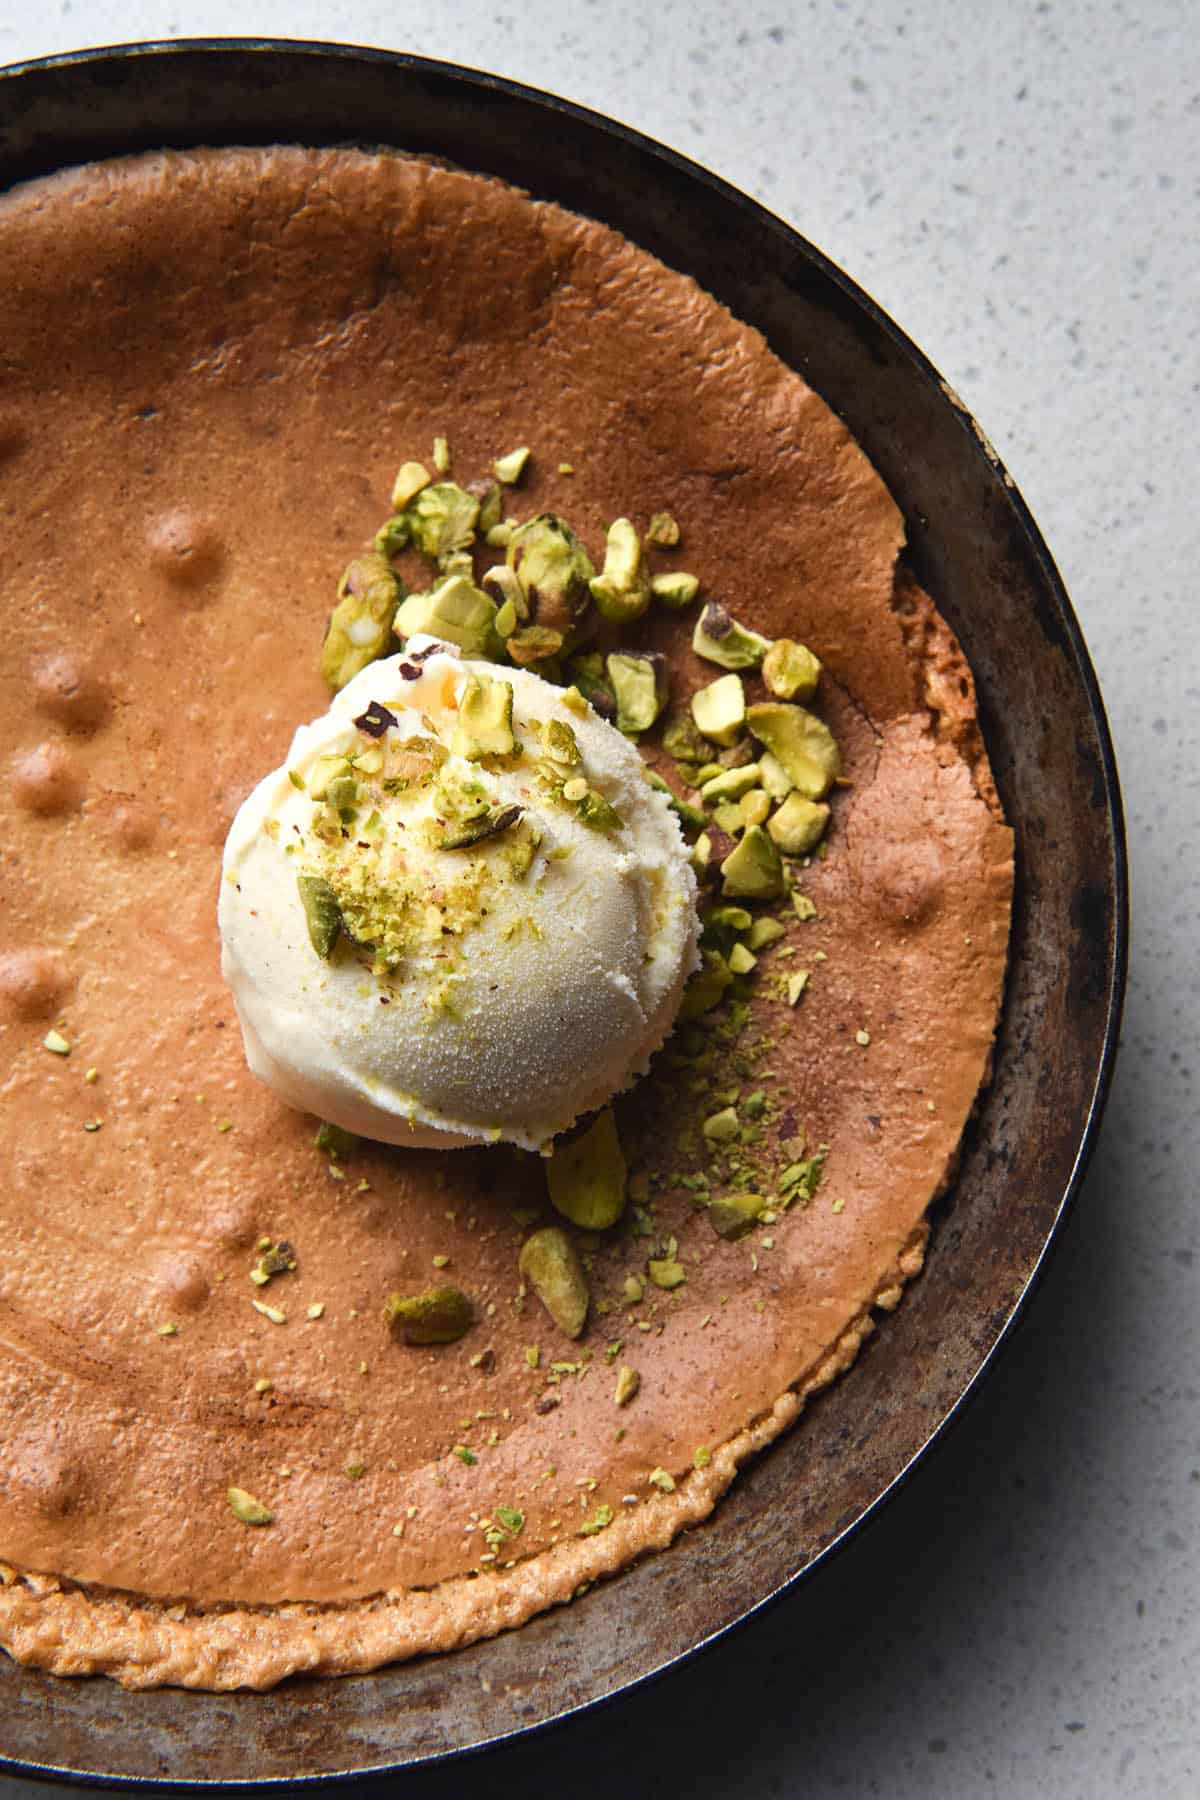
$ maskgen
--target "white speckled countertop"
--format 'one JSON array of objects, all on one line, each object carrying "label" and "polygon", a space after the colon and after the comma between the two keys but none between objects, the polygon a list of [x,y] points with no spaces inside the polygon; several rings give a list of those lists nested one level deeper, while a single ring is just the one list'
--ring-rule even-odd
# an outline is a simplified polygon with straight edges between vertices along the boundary
[{"label": "white speckled countertop", "polygon": [[[1193,591],[1200,558],[1196,400],[1200,371],[1200,57],[1185,6],[1077,1],[766,0],[745,12],[705,0],[458,0],[399,10],[364,0],[320,7],[311,0],[64,0],[20,19],[11,1],[0,15],[0,62],[137,38],[275,34],[397,47],[492,69],[609,112],[708,165],[791,221],[863,284],[918,342],[982,421],[1029,503],[1063,572],[1098,670],[1116,741],[1127,807],[1136,913],[1123,1054],[1098,1152],[1067,1237],[1017,1337],[960,1427],[865,1535],[800,1592],[683,1672],[533,1745],[405,1783],[405,1794],[456,1796],[470,1780],[501,1794],[887,1795],[888,1800],[1188,1796],[1200,1792],[1200,1219],[1195,1199],[1198,990],[1196,875],[1200,865],[1200,634]],[[47,1791],[0,1776],[0,1800]]]}]

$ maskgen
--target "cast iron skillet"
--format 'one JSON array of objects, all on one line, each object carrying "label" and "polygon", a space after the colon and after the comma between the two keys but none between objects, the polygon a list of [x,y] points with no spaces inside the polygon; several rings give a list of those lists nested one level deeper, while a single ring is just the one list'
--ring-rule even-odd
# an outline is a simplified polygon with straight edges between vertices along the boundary
[{"label": "cast iron skillet", "polygon": [[357,1679],[293,1682],[267,1695],[127,1694],[104,1679],[67,1683],[0,1659],[0,1766],[27,1774],[204,1784],[312,1780],[396,1769],[498,1741],[582,1709],[661,1672],[778,1596],[863,1522],[948,1423],[995,1354],[1038,1271],[1084,1170],[1111,1077],[1125,976],[1127,895],[1123,824],[1113,753],[1095,677],[1065,591],[1032,519],[982,434],[919,351],[850,280],[786,225],[705,171],[620,125],[510,82],[413,57],[307,44],[222,42],[140,46],[56,59],[0,73],[0,186],[78,162],[152,147],[283,142],[387,144],[495,174],[618,228],[669,265],[689,272],[766,338],[846,420],[906,515],[912,566],[957,631],[977,676],[985,734],[1019,855],[1011,965],[992,1086],[968,1135],[957,1182],[939,1211],[926,1273],[846,1377],[809,1409],[801,1425],[745,1472],[708,1524],[578,1601],[488,1643]]}]

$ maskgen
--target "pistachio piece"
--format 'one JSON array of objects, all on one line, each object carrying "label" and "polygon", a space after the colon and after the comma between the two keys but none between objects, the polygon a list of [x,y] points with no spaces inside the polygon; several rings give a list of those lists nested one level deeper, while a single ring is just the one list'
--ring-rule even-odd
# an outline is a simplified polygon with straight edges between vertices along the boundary
[{"label": "pistachio piece", "polygon": [[467,655],[493,660],[500,650],[500,641],[495,629],[497,606],[468,576],[457,574],[447,577],[426,593],[408,595],[395,613],[394,632],[401,640],[422,632],[455,645]]},{"label": "pistachio piece", "polygon": [[230,1486],[227,1490],[227,1503],[234,1516],[241,1522],[248,1525],[259,1526],[269,1525],[274,1519],[273,1512],[246,1490],[237,1486]]},{"label": "pistachio piece", "polygon": [[725,770],[705,781],[700,788],[701,797],[711,804],[738,800],[759,784],[760,775],[758,763],[751,762],[737,768]]},{"label": "pistachio piece", "polygon": [[754,920],[749,930],[748,945],[752,951],[757,952],[777,942],[786,935],[785,928],[778,920],[767,917],[759,917]]},{"label": "pistachio piece", "polygon": [[715,807],[713,815],[718,828],[731,837],[737,836],[744,829],[746,822],[742,809],[741,802],[722,802]]},{"label": "pistachio piece", "polygon": [[352,560],[339,583],[338,600],[329,621],[320,656],[320,675],[333,690],[339,690],[365,667],[388,650],[395,612],[403,590],[385,554],[373,549]]},{"label": "pistachio piece", "polygon": [[573,657],[567,666],[575,684],[583,696],[600,715],[610,721],[615,719],[617,707],[616,697],[606,676],[604,658],[598,653],[588,653]]},{"label": "pistachio piece", "polygon": [[518,483],[531,453],[528,446],[521,446],[496,459],[493,465],[493,472],[498,482],[508,485]]},{"label": "pistachio piece", "polygon": [[747,975],[753,972],[757,964],[757,959],[747,947],[739,943],[733,946],[728,955],[727,960],[731,972],[736,976]]},{"label": "pistachio piece", "polygon": [[663,751],[676,762],[684,765],[701,764],[707,761],[711,754],[709,746],[690,717],[682,712],[675,715],[664,729],[662,736]]},{"label": "pistachio piece", "polygon": [[444,475],[450,471],[452,459],[448,441],[444,436],[439,435],[434,437],[432,458],[436,472]]},{"label": "pistachio piece", "polygon": [[753,705],[746,712],[746,722],[751,732],[776,758],[800,794],[811,800],[822,800],[840,771],[841,765],[837,745],[827,726],[820,719],[799,705],[772,701]]},{"label": "pistachio piece", "polygon": [[439,482],[422,488],[404,509],[413,545],[428,557],[436,559],[467,548],[473,543],[480,512],[480,499],[453,482]]},{"label": "pistachio piece", "polygon": [[649,1259],[647,1265],[648,1273],[652,1282],[661,1289],[670,1291],[685,1283],[687,1278],[684,1266],[672,1257],[658,1259]]},{"label": "pistachio piece", "polygon": [[510,683],[473,670],[468,676],[459,704],[455,728],[450,745],[452,753],[476,761],[488,756],[510,756],[516,747],[512,728],[513,690]]},{"label": "pistachio piece", "polygon": [[640,1373],[635,1369],[627,1365],[623,1365],[618,1369],[614,1392],[614,1401],[617,1406],[622,1408],[628,1405],[636,1396],[640,1389],[641,1383]]},{"label": "pistachio piece", "polygon": [[736,1141],[740,1135],[741,1125],[736,1108],[732,1105],[725,1107],[705,1119],[701,1127],[703,1136],[712,1143],[726,1143]]},{"label": "pistachio piece", "polygon": [[725,896],[764,899],[778,897],[784,890],[783,869],[778,849],[760,825],[752,825],[746,829],[737,845],[721,864],[722,892]]},{"label": "pistachio piece", "polygon": [[672,514],[666,511],[659,511],[652,514],[647,528],[645,540],[648,544],[671,548],[678,545],[681,535],[679,526]]},{"label": "pistachio piece", "polygon": [[565,767],[577,767],[581,761],[581,752],[573,729],[564,722],[553,719],[543,725],[541,734],[544,747],[551,760]]},{"label": "pistachio piece", "polygon": [[667,696],[664,658],[657,655],[638,655],[620,652],[609,654],[605,662],[616,703],[616,725],[618,730],[627,733],[646,731],[653,725],[665,705]]},{"label": "pistachio piece", "polygon": [[604,565],[599,575],[592,577],[588,587],[603,618],[615,623],[625,623],[641,616],[649,607],[651,596],[650,582],[643,565],[642,544],[630,519],[622,517],[612,522],[607,533]]},{"label": "pistachio piece", "polygon": [[766,750],[760,757],[758,763],[761,783],[770,798],[776,802],[784,800],[793,790],[793,784],[790,778],[776,757]]},{"label": "pistachio piece", "polygon": [[590,604],[589,582],[596,571],[586,551],[568,524],[555,513],[542,513],[519,527],[513,534],[507,549],[507,564],[523,593],[527,617],[538,625],[560,631],[565,642],[576,633]]},{"label": "pistachio piece", "polygon": [[723,958],[713,950],[702,950],[702,966],[689,982],[685,990],[679,1012],[679,1020],[684,1021],[698,1018],[718,1005],[732,981],[733,977]]},{"label": "pistachio piece", "polygon": [[297,878],[297,886],[304,913],[310,943],[317,956],[324,961],[330,958],[343,928],[342,914],[335,894],[329,883],[323,877],[301,873]]},{"label": "pistachio piece", "polygon": [[623,822],[619,813],[605,797],[594,789],[589,789],[576,804],[575,810],[580,821],[591,830],[608,831],[620,828]]},{"label": "pistachio piece", "polygon": [[449,822],[442,825],[435,824],[430,840],[433,848],[449,851],[467,848],[506,831],[522,817],[523,809],[520,805],[512,804],[503,807],[490,809],[471,818]]},{"label": "pistachio piece", "polygon": [[528,666],[551,659],[560,653],[564,645],[563,635],[556,629],[535,625],[527,625],[519,628],[506,639],[505,647],[512,661],[521,666]]},{"label": "pistachio piece", "polygon": [[71,1053],[72,1044],[56,1029],[52,1028],[46,1034],[43,1040],[43,1047],[48,1051],[60,1057],[68,1057]]},{"label": "pistachio piece", "polygon": [[314,1145],[332,1158],[347,1156],[359,1142],[357,1135],[329,1121],[321,1121],[314,1138]]},{"label": "pistachio piece", "polygon": [[762,661],[771,644],[770,640],[739,624],[719,602],[708,601],[698,619],[693,633],[692,648],[697,655],[732,670],[754,667]]},{"label": "pistachio piece", "polygon": [[771,812],[771,799],[761,787],[752,790],[742,798],[740,804],[744,826],[765,824]]},{"label": "pistachio piece", "polygon": [[747,717],[744,689],[740,675],[731,673],[698,690],[691,697],[691,711],[696,727],[703,736],[722,745],[731,746],[743,730]]},{"label": "pistachio piece", "polygon": [[775,641],[763,659],[762,674],[764,682],[770,693],[784,701],[798,700],[802,702],[810,700],[816,691],[821,671],[821,664],[815,655],[800,643],[785,637]]},{"label": "pistachio piece", "polygon": [[700,830],[706,822],[705,814],[678,796],[666,781],[654,771],[648,768],[644,771],[649,785],[666,796],[668,803],[686,830]]},{"label": "pistachio piece", "polygon": [[575,1251],[565,1233],[557,1227],[547,1227],[533,1233],[522,1246],[519,1258],[520,1273],[537,1295],[553,1320],[569,1338],[578,1338],[584,1329],[589,1301],[587,1282]]},{"label": "pistachio piece", "polygon": [[826,831],[831,814],[828,804],[810,801],[794,790],[784,801],[767,823],[768,833],[783,853],[790,855],[803,855],[814,849]]},{"label": "pistachio piece", "polygon": [[651,578],[651,592],[654,599],[673,610],[681,610],[689,605],[696,599],[699,589],[699,579],[694,575],[681,571],[657,574]]},{"label": "pistachio piece", "polygon": [[[482,585],[493,590],[501,607],[512,606],[516,623],[527,623],[530,616],[529,609],[524,590],[514,570],[505,563],[493,565],[482,576]],[[497,624],[502,635],[509,635]]]},{"label": "pistachio piece", "polygon": [[391,504],[394,512],[402,513],[419,492],[430,484],[431,478],[429,471],[418,461],[410,461],[402,464],[396,476],[391,495]]},{"label": "pistachio piece", "polygon": [[384,1317],[389,1326],[399,1331],[406,1343],[413,1345],[434,1345],[450,1343],[460,1340],[473,1324],[473,1308],[467,1296],[458,1288],[445,1284],[408,1297],[394,1292],[385,1302]]},{"label": "pistachio piece", "polygon": [[731,934],[736,936],[751,929],[754,922],[753,915],[744,907],[719,904],[706,908],[702,916],[704,930],[703,939],[706,943],[714,939],[719,940]]},{"label": "pistachio piece", "polygon": [[708,1221],[719,1236],[728,1240],[736,1240],[748,1234],[754,1227],[767,1205],[766,1197],[760,1194],[744,1191],[721,1196],[711,1201],[706,1210]]},{"label": "pistachio piece", "polygon": [[614,1225],[625,1209],[627,1170],[611,1106],[605,1108],[583,1133],[557,1146],[545,1166],[549,1196],[553,1207],[571,1222],[584,1230],[602,1231]]}]

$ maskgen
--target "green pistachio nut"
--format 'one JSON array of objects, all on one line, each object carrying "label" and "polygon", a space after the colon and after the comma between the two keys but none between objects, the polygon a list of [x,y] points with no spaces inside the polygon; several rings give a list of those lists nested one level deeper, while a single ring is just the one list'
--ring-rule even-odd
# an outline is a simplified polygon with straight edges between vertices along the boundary
[{"label": "green pistachio nut", "polygon": [[516,484],[520,479],[531,453],[528,446],[521,446],[495,460],[493,467],[493,472],[498,482],[508,485]]},{"label": "green pistachio nut", "polygon": [[733,979],[731,972],[722,957],[714,951],[702,950],[702,967],[690,980],[684,993],[679,1012],[680,1021],[694,1020],[715,1008],[722,1000]]},{"label": "green pistachio nut", "polygon": [[480,501],[480,509],[476,527],[478,533],[486,538],[488,533],[500,524],[502,512],[502,492],[500,486],[494,481],[488,482],[469,483],[467,491]]},{"label": "green pistachio nut", "polygon": [[455,483],[440,482],[422,487],[403,511],[408,521],[412,544],[426,556],[437,559],[468,548],[474,541],[480,510],[480,499]]},{"label": "green pistachio nut", "polygon": [[474,761],[490,756],[511,756],[516,746],[512,728],[513,690],[509,682],[494,678],[476,669],[469,673],[460,699],[455,728],[450,745],[452,753]]},{"label": "green pistachio nut", "polygon": [[385,1303],[384,1314],[387,1324],[401,1335],[406,1343],[413,1345],[436,1345],[454,1342],[462,1338],[473,1324],[474,1316],[470,1299],[456,1287],[448,1285],[430,1289],[408,1297],[397,1293],[390,1295]]},{"label": "green pistachio nut", "polygon": [[564,645],[563,635],[554,628],[538,625],[519,626],[505,641],[505,648],[512,661],[520,666],[531,666],[535,664],[548,662],[560,654]]},{"label": "green pistachio nut", "polygon": [[585,1326],[589,1302],[588,1286],[583,1270],[572,1244],[563,1231],[556,1227],[547,1227],[533,1233],[522,1246],[519,1258],[520,1273],[542,1303],[557,1326],[571,1339],[579,1338]]},{"label": "green pistachio nut", "polygon": [[236,1486],[230,1486],[227,1490],[226,1498],[231,1512],[241,1523],[257,1526],[263,1526],[271,1524],[274,1518],[273,1511],[246,1490]]},{"label": "green pistachio nut", "polygon": [[776,898],[784,892],[783,867],[778,849],[760,825],[748,826],[737,845],[721,864],[722,892],[725,896],[764,899]]},{"label": "green pistachio nut", "polygon": [[302,874],[296,878],[310,943],[317,956],[324,961],[330,958],[341,934],[343,924],[341,910],[333,890],[327,881],[318,876]]},{"label": "green pistachio nut", "polygon": [[581,1229],[598,1231],[608,1229],[622,1216],[626,1202],[627,1169],[611,1107],[604,1109],[583,1133],[558,1145],[545,1165],[550,1201],[556,1210]]},{"label": "green pistachio nut", "polygon": [[751,762],[734,769],[724,770],[704,782],[700,789],[701,797],[707,802],[714,805],[721,802],[739,800],[759,784],[760,777],[758,763]]},{"label": "green pistachio nut", "polygon": [[665,659],[658,655],[619,652],[607,655],[606,667],[617,708],[615,722],[617,729],[625,733],[635,733],[647,730],[654,724],[666,704],[667,694]]},{"label": "green pistachio nut", "polygon": [[646,533],[646,543],[669,548],[677,546],[681,535],[679,526],[672,514],[666,511],[658,511],[651,516]]},{"label": "green pistachio nut", "polygon": [[431,477],[427,468],[418,461],[408,461],[401,465],[394,482],[391,497],[392,512],[402,513],[419,493],[431,483]]},{"label": "green pistachio nut", "polygon": [[793,790],[793,783],[777,759],[769,752],[765,752],[759,757],[760,782],[770,798],[776,802],[784,800]]},{"label": "green pistachio nut", "polygon": [[780,638],[773,643],[763,659],[762,674],[765,685],[770,693],[780,700],[807,702],[815,695],[821,671],[821,664],[814,654],[804,646],[788,638]]},{"label": "green pistachio nut", "polygon": [[587,653],[574,656],[567,664],[567,670],[580,692],[597,713],[609,721],[615,720],[617,708],[616,698],[606,673],[604,658],[600,653]]},{"label": "green pistachio nut", "polygon": [[651,599],[650,579],[645,569],[641,541],[631,521],[623,517],[613,521],[608,530],[603,570],[590,581],[590,591],[602,616],[611,622],[623,624],[639,617],[648,609]]},{"label": "green pistachio nut", "polygon": [[432,847],[443,850],[456,850],[468,848],[507,831],[521,819],[523,812],[521,805],[512,804],[502,807],[492,808],[468,818],[442,823],[431,820],[432,830],[431,840]]},{"label": "green pistachio nut", "polygon": [[408,595],[395,614],[394,631],[402,640],[419,633],[428,634],[454,644],[467,655],[492,660],[501,652],[501,642],[495,628],[497,608],[494,602],[465,575],[457,574],[445,578],[427,593]]},{"label": "green pistachio nut", "polygon": [[826,831],[830,817],[830,808],[827,804],[807,800],[799,792],[791,792],[766,825],[768,833],[783,853],[789,855],[805,855],[816,847]]},{"label": "green pistachio nut", "polygon": [[657,574],[651,578],[651,591],[653,599],[672,610],[683,610],[696,599],[699,589],[699,582],[697,576],[681,571]]},{"label": "green pistachio nut", "polygon": [[354,559],[347,568],[339,586],[337,603],[332,612],[320,656],[320,675],[333,690],[340,690],[352,678],[389,649],[393,622],[403,589],[385,554],[373,549]]},{"label": "green pistachio nut", "polygon": [[728,1240],[739,1240],[751,1231],[767,1207],[766,1196],[750,1192],[735,1192],[713,1200],[706,1209],[706,1215],[711,1226],[718,1235]]},{"label": "green pistachio nut", "polygon": [[664,752],[679,764],[687,765],[704,763],[712,755],[709,746],[688,714],[680,712],[674,715],[662,733],[662,745]]},{"label": "green pistachio nut", "polygon": [[696,654],[727,669],[738,670],[758,666],[771,646],[771,641],[741,625],[717,602],[709,600],[698,619],[693,633],[692,648]]},{"label": "green pistachio nut", "polygon": [[753,705],[746,710],[746,722],[753,736],[763,743],[783,768],[795,788],[803,797],[814,801],[823,799],[840,773],[841,765],[837,744],[825,723],[800,705],[772,701]]},{"label": "green pistachio nut", "polygon": [[565,643],[576,636],[590,605],[589,584],[596,571],[586,551],[568,524],[556,514],[544,512],[517,528],[507,546],[507,564],[519,583],[526,605],[526,615],[532,623],[559,631]]},{"label": "green pistachio nut", "polygon": [[706,738],[723,745],[732,745],[743,729],[747,718],[744,689],[740,675],[732,672],[696,691],[691,698],[692,717],[699,732]]}]

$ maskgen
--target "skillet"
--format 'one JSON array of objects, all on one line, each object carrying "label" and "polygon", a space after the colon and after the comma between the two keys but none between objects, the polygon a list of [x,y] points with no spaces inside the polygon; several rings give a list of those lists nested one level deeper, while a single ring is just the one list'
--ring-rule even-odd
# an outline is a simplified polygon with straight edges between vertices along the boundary
[{"label": "skillet", "polygon": [[808,1409],[801,1424],[743,1473],[712,1519],[660,1554],[520,1630],[451,1654],[344,1681],[294,1681],[266,1695],[124,1692],[107,1681],[67,1682],[0,1660],[0,1765],[12,1773],[179,1787],[317,1782],[429,1763],[549,1725],[663,1672],[745,1619],[808,1573],[866,1521],[952,1419],[998,1352],[1039,1272],[1086,1166],[1111,1076],[1124,986],[1128,908],[1121,798],[1104,711],[1078,625],[1044,542],[982,432],[909,339],[843,274],[788,226],[696,165],[591,112],[497,78],[409,56],[322,45],[224,41],[135,46],[66,57],[0,72],[0,187],[70,164],[154,147],[285,142],[395,146],[498,176],[617,228],[669,265],[686,271],[768,339],[845,420],[895,496],[909,525],[909,562],[957,633],[977,677],[982,728],[1018,852],[1010,968],[992,1083],[968,1132],[955,1185],[937,1208],[926,1272],[849,1373]]}]

